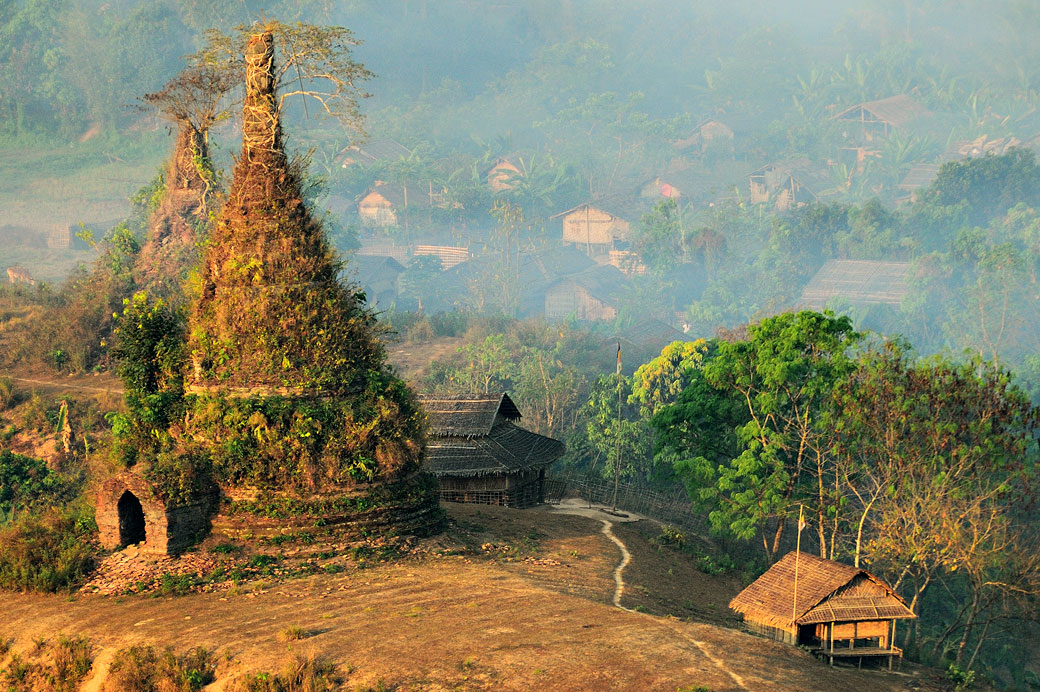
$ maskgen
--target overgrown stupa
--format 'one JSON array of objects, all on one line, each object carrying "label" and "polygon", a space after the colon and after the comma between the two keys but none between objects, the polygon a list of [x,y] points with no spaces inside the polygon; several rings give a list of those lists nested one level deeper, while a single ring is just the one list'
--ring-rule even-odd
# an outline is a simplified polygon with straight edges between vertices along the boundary
[{"label": "overgrown stupa", "polygon": [[211,456],[217,481],[232,500],[293,497],[295,509],[305,514],[318,507],[347,511],[349,521],[365,525],[364,513],[378,508],[371,521],[395,530],[420,531],[437,517],[435,485],[420,470],[425,434],[423,416],[413,394],[388,368],[376,324],[357,289],[339,280],[340,266],[322,230],[301,199],[300,175],[283,150],[276,90],[274,36],[266,31],[251,36],[246,51],[246,91],[243,115],[243,143],[228,196],[203,253],[200,282],[190,318],[189,361],[185,391],[190,402],[184,433]]}]

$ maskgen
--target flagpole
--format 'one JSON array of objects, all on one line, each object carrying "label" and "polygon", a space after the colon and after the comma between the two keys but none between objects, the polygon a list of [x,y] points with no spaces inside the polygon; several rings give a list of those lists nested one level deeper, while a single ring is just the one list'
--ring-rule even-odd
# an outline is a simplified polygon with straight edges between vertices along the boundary
[{"label": "flagpole", "polygon": [[620,469],[621,427],[621,408],[622,404],[621,381],[621,345],[618,341],[616,370],[618,403],[617,408],[617,427],[615,445],[615,479],[612,506],[612,511],[617,511],[617,499],[619,484]]},{"label": "flagpole", "polygon": [[800,538],[801,532],[804,527],[803,506],[800,505],[797,530],[795,564],[792,614],[792,626],[795,627],[794,643],[797,644],[797,626],[794,624],[797,617],[797,600],[798,578],[798,565],[800,549]]}]

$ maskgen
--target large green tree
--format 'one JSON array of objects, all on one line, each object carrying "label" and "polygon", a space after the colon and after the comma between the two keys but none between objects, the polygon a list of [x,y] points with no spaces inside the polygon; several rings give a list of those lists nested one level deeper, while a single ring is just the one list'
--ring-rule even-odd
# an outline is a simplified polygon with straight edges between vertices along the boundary
[{"label": "large green tree", "polygon": [[849,350],[861,339],[848,318],[806,311],[779,315],[749,326],[746,340],[719,343],[717,355],[704,366],[705,381],[716,390],[731,393],[742,401],[747,421],[736,428],[737,454],[714,465],[704,457],[697,464],[681,463],[680,471],[698,470],[691,482],[703,501],[709,501],[714,507],[709,516],[714,527],[744,539],[759,535],[768,558],[773,559],[779,551],[786,524],[799,513],[799,505],[805,505],[817,534],[820,555],[833,555],[838,499],[834,492],[834,471],[827,428],[824,423],[833,390],[855,367]]}]

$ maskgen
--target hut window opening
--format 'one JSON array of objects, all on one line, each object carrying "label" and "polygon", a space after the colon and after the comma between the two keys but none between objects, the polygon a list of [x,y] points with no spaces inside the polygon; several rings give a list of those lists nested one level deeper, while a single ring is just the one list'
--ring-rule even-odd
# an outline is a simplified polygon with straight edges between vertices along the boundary
[{"label": "hut window opening", "polygon": [[146,538],[145,520],[142,505],[134,494],[127,490],[122,494],[117,505],[119,521],[120,545],[126,546],[145,542]]}]

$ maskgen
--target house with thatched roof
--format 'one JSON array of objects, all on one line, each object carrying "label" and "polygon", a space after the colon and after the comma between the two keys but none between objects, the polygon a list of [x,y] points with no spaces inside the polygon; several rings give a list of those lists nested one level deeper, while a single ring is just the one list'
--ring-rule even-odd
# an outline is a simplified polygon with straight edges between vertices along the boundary
[{"label": "house with thatched roof", "polygon": [[359,284],[367,297],[367,301],[370,306],[385,309],[396,302],[400,291],[399,286],[399,277],[405,270],[404,266],[393,257],[385,255],[369,255],[355,254],[346,267],[348,276]]},{"label": "house with thatched roof", "polygon": [[907,95],[899,94],[888,98],[860,103],[832,116],[832,119],[842,122],[847,128],[843,135],[847,141],[858,146],[863,146],[888,136],[893,130],[905,128],[931,115],[931,111]]},{"label": "house with thatched roof", "polygon": [[409,215],[421,214],[420,218],[428,218],[429,212],[439,201],[440,190],[435,190],[431,182],[421,183],[413,181],[407,181],[403,183],[393,183],[377,180],[361,197],[358,203],[358,214],[362,225],[381,227],[408,225]]},{"label": "house with thatched roof", "polygon": [[832,186],[826,170],[814,165],[809,159],[803,157],[769,164],[758,169],[749,174],[750,200],[752,204],[768,203],[778,211],[789,211],[816,201],[827,190]]},{"label": "house with thatched roof", "polygon": [[582,271],[564,277],[551,284],[545,292],[545,318],[551,321],[570,319],[585,321],[611,320],[617,317],[627,282],[625,275],[616,266],[596,264]]},{"label": "house with thatched roof", "polygon": [[897,261],[855,260],[833,259],[825,262],[803,290],[799,304],[805,308],[820,310],[825,308],[832,299],[841,299],[853,305],[887,305],[898,306],[908,293],[911,263]]},{"label": "house with thatched roof", "polygon": [[355,165],[367,167],[376,163],[393,163],[403,159],[407,159],[412,156],[412,152],[400,143],[390,139],[375,139],[361,144],[353,144],[349,146],[340,153],[340,159],[341,167],[346,168]]},{"label": "house with thatched roof", "polygon": [[607,256],[610,250],[626,249],[631,237],[632,226],[640,220],[647,207],[636,195],[613,195],[585,202],[551,217],[551,219],[562,218],[562,240],[584,250],[590,256]]},{"label": "house with thatched roof", "polygon": [[915,201],[917,191],[923,188],[927,188],[936,180],[941,163],[917,163],[912,166],[897,187],[903,194],[899,201]]},{"label": "house with thatched roof", "polygon": [[826,656],[831,664],[837,659],[878,660],[887,661],[890,667],[893,659],[900,659],[903,651],[894,645],[897,620],[917,618],[909,606],[894,590],[868,571],[802,552],[791,551],[731,600],[729,607],[743,616],[746,626],[751,630],[778,640],[810,647],[817,655]]},{"label": "house with thatched roof", "polygon": [[499,505],[521,508],[540,504],[545,498],[545,471],[565,450],[562,442],[525,430],[516,424],[522,415],[507,393],[453,396],[420,395],[420,401],[427,414],[429,436],[425,466],[439,480],[441,499],[445,501]]}]

